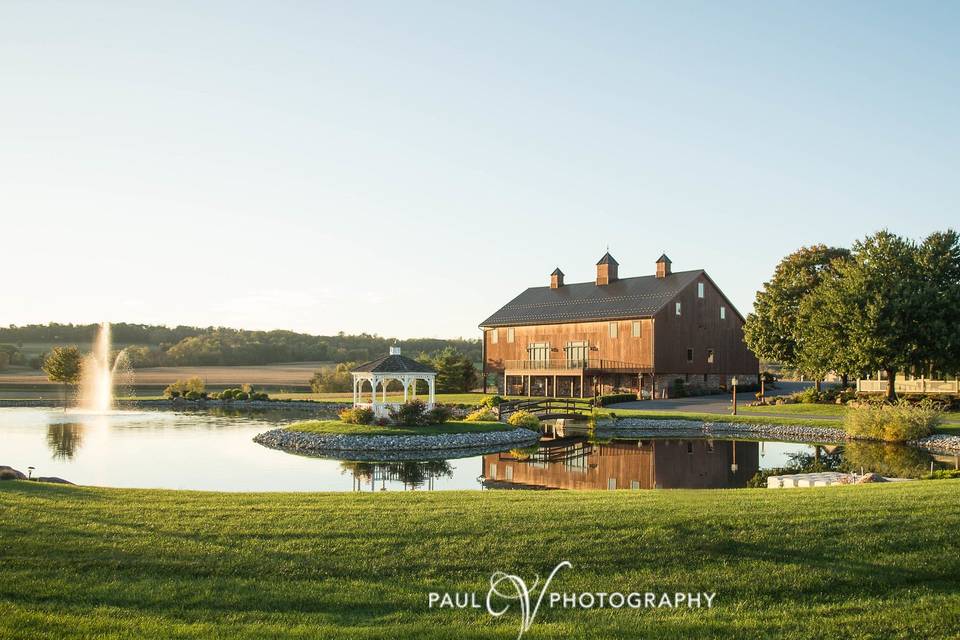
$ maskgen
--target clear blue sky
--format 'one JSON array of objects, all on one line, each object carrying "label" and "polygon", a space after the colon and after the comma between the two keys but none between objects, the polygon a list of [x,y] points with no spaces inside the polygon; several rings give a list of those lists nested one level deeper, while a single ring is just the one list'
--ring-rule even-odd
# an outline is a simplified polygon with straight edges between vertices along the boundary
[{"label": "clear blue sky", "polygon": [[678,270],[705,268],[745,314],[781,255],[817,241],[841,246],[882,227],[915,237],[960,221],[960,3],[727,3],[389,2],[297,3],[49,2],[33,0],[0,4],[0,323],[124,321],[291,329],[316,333],[368,331],[390,336],[475,336],[478,323],[525,287],[543,285],[558,264],[572,281],[588,280],[608,243],[623,276],[652,274],[656,257],[665,250]]}]

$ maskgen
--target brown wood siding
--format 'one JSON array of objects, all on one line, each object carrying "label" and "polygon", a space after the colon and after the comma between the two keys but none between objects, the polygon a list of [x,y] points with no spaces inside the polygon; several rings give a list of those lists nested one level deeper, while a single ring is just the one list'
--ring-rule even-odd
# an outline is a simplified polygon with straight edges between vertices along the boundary
[{"label": "brown wood siding", "polygon": [[[632,337],[632,320],[617,320],[618,338],[609,337],[609,321],[522,326],[514,327],[514,343],[508,343],[508,327],[486,330],[483,335],[487,372],[502,371],[506,361],[528,359],[527,348],[530,343],[550,343],[550,360],[564,360],[566,356],[564,350],[569,342],[587,341],[590,346],[589,358],[611,360],[633,363],[643,366],[652,366],[653,330],[652,319],[638,319],[641,323],[641,337]],[[497,344],[492,344],[491,331],[499,332]]]},{"label": "brown wood siding", "polygon": [[[654,331],[655,369],[657,373],[706,374],[744,374],[757,372],[759,365],[757,358],[749,351],[743,340],[743,322],[728,302],[708,278],[702,276],[685,288],[664,308],[655,315]],[[703,299],[698,298],[698,282],[704,283],[705,295]],[[707,349],[714,349],[714,361],[711,365],[707,361]],[[675,316],[675,304],[678,300],[681,304],[681,316]],[[720,320],[720,306],[726,306],[726,319]],[[693,349],[693,362],[687,362],[687,349]]]}]

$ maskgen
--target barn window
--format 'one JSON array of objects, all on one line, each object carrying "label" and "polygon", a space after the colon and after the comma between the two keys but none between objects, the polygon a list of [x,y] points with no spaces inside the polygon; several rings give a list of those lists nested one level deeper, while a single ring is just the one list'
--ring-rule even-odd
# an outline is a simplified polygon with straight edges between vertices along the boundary
[{"label": "barn window", "polygon": [[515,328],[511,327],[507,329],[507,339],[508,343],[513,343],[515,335],[514,334],[514,329]]},{"label": "barn window", "polygon": [[720,309],[720,320],[724,320],[726,316],[726,311],[725,306],[721,306]]},{"label": "barn window", "polygon": [[676,302],[675,308],[675,312],[676,316],[681,316],[681,304],[680,302]]},{"label": "barn window", "polygon": [[608,326],[609,328],[609,334],[610,338],[618,338],[618,324],[615,322],[610,322]]},{"label": "barn window", "polygon": [[714,349],[708,349],[707,352],[707,363],[711,363],[710,364],[714,363]]},{"label": "barn window", "polygon": [[691,348],[686,349],[687,358],[687,362],[689,363],[693,362],[694,352],[695,351]]},{"label": "barn window", "polygon": [[490,332],[491,336],[491,344],[497,344],[498,342],[498,329],[494,329]]},{"label": "barn window", "polygon": [[632,337],[638,338],[641,337],[641,325],[640,321],[632,321]]},{"label": "barn window", "polygon": [[705,294],[705,290],[704,283],[699,281],[698,286],[698,298],[703,299]]}]

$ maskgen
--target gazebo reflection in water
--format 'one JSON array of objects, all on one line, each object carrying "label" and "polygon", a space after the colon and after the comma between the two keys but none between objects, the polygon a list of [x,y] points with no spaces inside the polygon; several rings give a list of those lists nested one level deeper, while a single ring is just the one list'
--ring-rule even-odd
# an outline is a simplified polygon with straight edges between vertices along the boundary
[{"label": "gazebo reflection in water", "polygon": [[363,461],[344,461],[340,462],[343,473],[351,472],[353,479],[353,491],[384,491],[399,484],[402,490],[434,489],[434,481],[441,477],[452,477],[453,468],[447,460],[428,461],[367,462]]}]

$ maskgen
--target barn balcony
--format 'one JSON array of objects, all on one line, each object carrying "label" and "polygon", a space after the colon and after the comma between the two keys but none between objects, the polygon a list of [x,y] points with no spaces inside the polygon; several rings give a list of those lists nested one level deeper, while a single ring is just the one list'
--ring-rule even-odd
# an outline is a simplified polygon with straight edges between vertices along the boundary
[{"label": "barn balcony", "polygon": [[544,360],[509,360],[503,362],[504,390],[509,395],[559,397],[589,397],[600,391],[603,387],[602,378],[612,378],[611,384],[639,389],[642,374],[653,373],[652,367],[640,364],[606,359],[572,359],[560,358]]},{"label": "barn balcony", "polygon": [[603,372],[618,373],[652,373],[652,367],[635,363],[604,359],[562,359],[536,360],[508,360],[504,362],[504,372],[508,375],[529,375],[533,374],[564,375],[571,375],[590,374]]}]

